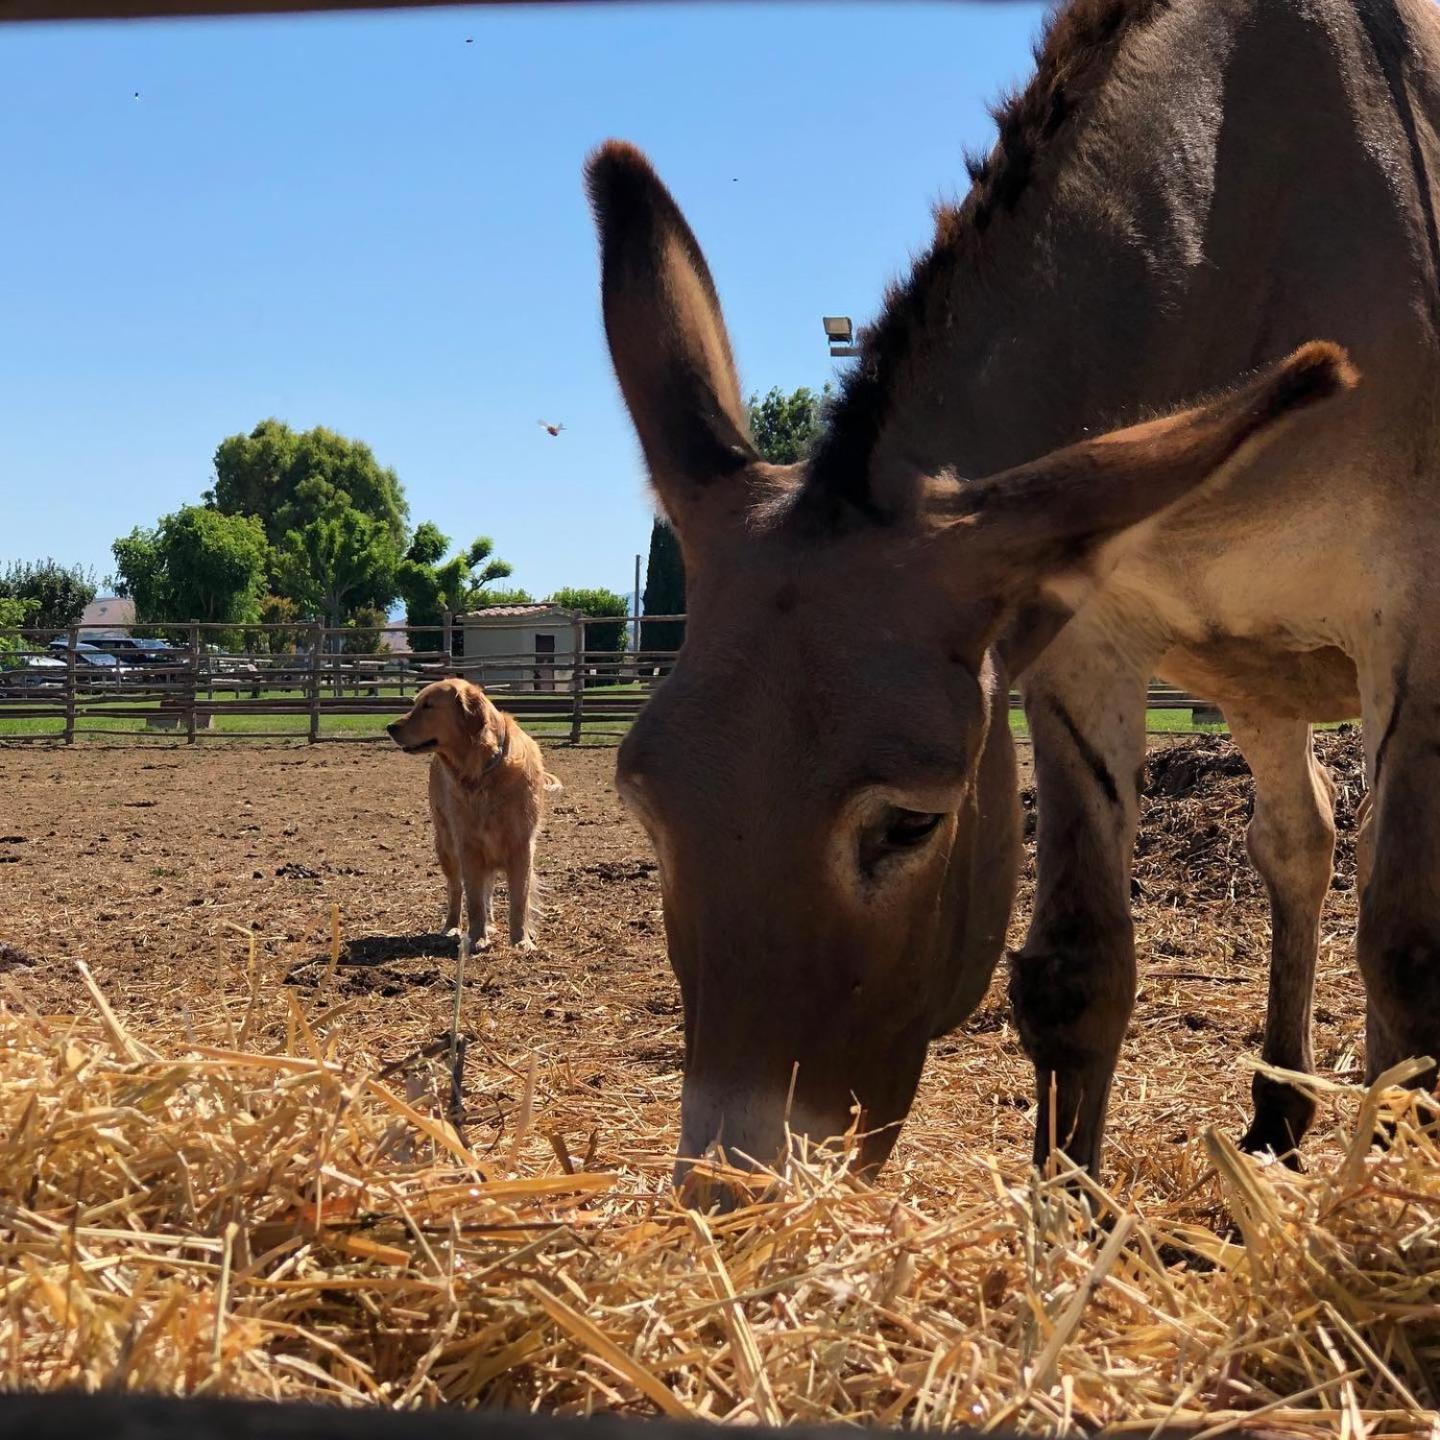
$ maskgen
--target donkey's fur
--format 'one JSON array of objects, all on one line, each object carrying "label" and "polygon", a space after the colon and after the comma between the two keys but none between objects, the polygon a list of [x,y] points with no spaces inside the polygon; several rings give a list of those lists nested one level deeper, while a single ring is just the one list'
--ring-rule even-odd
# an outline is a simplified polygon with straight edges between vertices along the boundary
[{"label": "donkey's fur", "polygon": [[[1440,649],[1428,620],[1427,570],[1435,544],[1438,242],[1430,170],[1440,141],[1440,23],[1425,0],[1078,0],[1049,27],[1032,84],[999,111],[1000,139],[961,207],[940,213],[934,245],[889,298],[811,464],[783,471],[755,459],[709,272],[677,209],[636,152],[608,146],[591,166],[603,241],[605,315],[621,384],[692,575],[692,620],[682,661],[621,754],[621,774],[661,853],[670,945],[686,1001],[688,1054],[683,1152],[716,1140],[758,1153],[778,1144],[785,1095],[796,1130],[834,1129],[848,1090],[876,1124],[893,1126],[909,1107],[924,1042],[977,1000],[997,951],[996,896],[1009,908],[1013,802],[1003,804],[1008,728],[989,719],[1008,665],[1022,675],[1040,786],[1039,883],[1029,938],[1012,962],[1011,993],[1040,1094],[1037,1158],[1053,1133],[1081,1163],[1097,1165],[1111,1077],[1136,988],[1128,888],[1147,677],[1154,672],[1221,703],[1257,778],[1249,847],[1273,899],[1272,987],[1263,1054],[1274,1065],[1306,1071],[1318,919],[1334,851],[1329,779],[1312,757],[1309,723],[1363,713],[1373,794],[1361,847],[1361,950],[1371,1074],[1410,1053],[1440,1054],[1440,732]],[[1248,1145],[1290,1152],[1311,1117],[1299,1091],[1259,1078]],[[1345,379],[1336,353],[1312,346],[1240,392],[1223,387],[1320,334],[1346,345],[1366,383],[1277,432],[1277,421]],[[1077,445],[1087,435],[1219,390],[1208,407]]]}]

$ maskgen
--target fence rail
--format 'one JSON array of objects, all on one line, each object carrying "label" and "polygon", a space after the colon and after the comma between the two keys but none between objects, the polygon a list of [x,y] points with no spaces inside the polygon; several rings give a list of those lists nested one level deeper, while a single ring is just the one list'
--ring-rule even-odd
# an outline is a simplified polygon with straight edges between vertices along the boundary
[{"label": "fence rail", "polygon": [[[224,625],[196,622],[182,626],[54,632],[0,629],[0,742],[72,743],[89,737],[184,740],[188,743],[240,740],[384,740],[386,723],[404,713],[418,689],[445,676],[461,676],[481,685],[495,704],[546,741],[613,742],[622,736],[676,660],[677,650],[645,646],[645,627],[665,626],[669,635],[684,616],[657,616],[623,622],[554,614],[465,624],[392,628],[385,634],[392,647],[355,651],[356,631],[322,626]],[[1219,721],[1219,714],[1201,700],[1156,681],[1146,695],[1149,711],[1186,711],[1194,722]],[[599,641],[613,642],[622,628],[630,649],[601,648]]]}]

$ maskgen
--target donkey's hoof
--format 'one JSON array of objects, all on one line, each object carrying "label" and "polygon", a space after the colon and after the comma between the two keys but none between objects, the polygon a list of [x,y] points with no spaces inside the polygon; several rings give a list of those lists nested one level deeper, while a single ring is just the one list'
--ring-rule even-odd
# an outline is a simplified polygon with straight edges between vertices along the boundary
[{"label": "donkey's hoof", "polygon": [[1265,1074],[1256,1073],[1252,1081],[1252,1095],[1254,1106],[1254,1120],[1240,1143],[1242,1149],[1251,1154],[1271,1152],[1292,1170],[1303,1170],[1298,1153],[1299,1145],[1315,1119],[1316,1104],[1313,1098],[1296,1087]]},{"label": "donkey's hoof", "polygon": [[1288,1168],[1298,1173],[1303,1173],[1304,1167],[1289,1125],[1275,1117],[1258,1116],[1239,1142],[1241,1150],[1250,1154],[1270,1154],[1277,1158]]}]

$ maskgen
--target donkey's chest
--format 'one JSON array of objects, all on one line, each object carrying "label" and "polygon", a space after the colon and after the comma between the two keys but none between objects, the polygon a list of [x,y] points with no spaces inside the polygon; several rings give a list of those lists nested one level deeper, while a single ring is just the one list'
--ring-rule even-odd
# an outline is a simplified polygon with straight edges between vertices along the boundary
[{"label": "donkey's chest", "polygon": [[1137,637],[1155,672],[1186,691],[1231,706],[1248,705],[1274,714],[1314,720],[1341,720],[1354,717],[1360,708],[1355,663],[1376,604],[1384,605],[1364,550],[1290,528],[1259,524],[1225,534],[1191,530],[1153,536],[1120,563],[1097,600],[1110,617],[1114,631]]},{"label": "donkey's chest", "polygon": [[1218,666],[1228,665],[1231,653],[1283,656],[1334,648],[1354,657],[1371,627],[1375,608],[1389,608],[1406,586],[1401,568],[1376,564],[1382,553],[1353,505],[1347,530],[1344,514],[1332,506],[1256,506],[1247,513],[1238,509],[1171,527],[1159,527],[1126,550],[1098,596],[1121,623],[1150,631],[1158,652],[1176,647],[1213,655]]},{"label": "donkey's chest", "polygon": [[1319,722],[1353,719],[1361,712],[1356,666],[1347,654],[1333,645],[1299,651],[1273,639],[1221,639],[1173,647],[1162,656],[1156,667],[1162,678],[1188,692],[1229,708],[1249,709],[1280,718]]}]

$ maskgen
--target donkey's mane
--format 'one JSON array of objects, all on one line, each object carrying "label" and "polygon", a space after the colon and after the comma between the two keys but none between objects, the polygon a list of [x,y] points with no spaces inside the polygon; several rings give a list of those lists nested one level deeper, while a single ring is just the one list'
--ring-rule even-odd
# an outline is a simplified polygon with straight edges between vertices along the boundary
[{"label": "donkey's mane", "polygon": [[888,287],[880,318],[864,332],[858,365],[843,381],[812,464],[807,489],[814,500],[846,501],[866,512],[871,510],[868,482],[871,456],[888,414],[897,372],[928,324],[943,325],[942,293],[953,268],[979,249],[996,214],[1013,211],[1054,140],[1104,84],[1126,36],[1171,2],[1167,0],[1070,0],[1051,12],[1035,50],[1036,69],[1028,84],[991,107],[999,135],[989,155],[966,154],[965,161],[972,185],[962,203],[937,207],[934,240],[905,279]]}]

